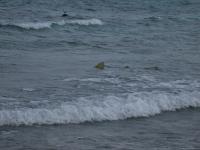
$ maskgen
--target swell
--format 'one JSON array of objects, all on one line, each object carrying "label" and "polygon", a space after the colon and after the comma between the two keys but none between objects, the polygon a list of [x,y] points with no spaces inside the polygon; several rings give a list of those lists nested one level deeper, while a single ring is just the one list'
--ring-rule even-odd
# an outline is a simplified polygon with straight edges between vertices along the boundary
[{"label": "swell", "polygon": [[34,22],[18,23],[0,23],[0,27],[16,27],[26,29],[33,29],[37,30],[38,29],[51,28],[55,25],[63,26],[64,25],[69,24],[89,26],[90,25],[103,25],[103,22],[101,20],[93,18],[94,19],[79,19],[65,20],[55,21],[39,22]]},{"label": "swell", "polygon": [[159,92],[148,92],[132,93],[126,94],[122,96],[115,96],[111,95],[106,97],[100,96],[80,98],[75,101],[68,102],[62,103],[59,107],[53,108],[39,108],[35,109],[31,108],[24,108],[12,110],[0,110],[0,126],[7,125],[30,125],[37,124],[41,125],[46,124],[59,124],[76,123],[80,123],[88,121],[120,120],[129,118],[134,117],[147,117],[159,114],[164,111],[176,111],[174,110],[190,107],[200,107],[200,91],[194,91],[192,92],[171,93]]}]

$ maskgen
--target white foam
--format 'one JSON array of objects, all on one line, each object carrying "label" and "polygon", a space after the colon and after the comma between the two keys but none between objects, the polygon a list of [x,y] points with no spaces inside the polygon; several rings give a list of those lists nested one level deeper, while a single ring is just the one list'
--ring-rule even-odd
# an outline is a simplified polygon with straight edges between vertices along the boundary
[{"label": "white foam", "polygon": [[197,80],[177,80],[169,82],[164,82],[156,83],[155,87],[156,86],[161,87],[165,87],[175,89],[173,88],[186,89],[191,89],[189,90],[194,89],[196,89],[200,87],[200,82]]},{"label": "white foam", "polygon": [[16,26],[21,27],[27,29],[39,29],[46,28],[50,28],[52,24],[51,22],[45,22],[41,23],[37,22],[39,23],[23,23],[15,24]]},{"label": "white foam", "polygon": [[81,19],[78,19],[74,20],[68,21],[68,23],[73,24],[86,25],[103,25],[103,22],[101,20],[97,19],[83,19],[85,20]]},{"label": "white foam", "polygon": [[68,82],[72,81],[76,81],[89,82],[102,82],[102,79],[100,78],[67,78],[62,81],[64,81]]},{"label": "white foam", "polygon": [[91,25],[103,25],[103,22],[101,20],[93,18],[94,19],[79,19],[65,20],[55,21],[39,22],[33,22],[17,23],[1,23],[1,25],[6,26],[15,26],[26,29],[39,29],[50,28],[54,25],[58,25],[63,26],[61,25],[71,24],[86,25],[86,26]]},{"label": "white foam", "polygon": [[117,84],[121,82],[118,78],[67,78],[62,81],[64,81],[68,82],[73,81],[88,82],[98,82],[96,83],[101,82],[108,82],[113,84]]},{"label": "white foam", "polygon": [[22,90],[29,92],[35,91],[35,89],[33,88],[23,88]]},{"label": "white foam", "polygon": [[164,111],[175,111],[175,110],[192,106],[193,107],[200,107],[200,91],[194,91],[192,92],[184,92],[177,94],[168,93],[160,92],[149,92],[131,93],[126,95],[122,97],[112,96],[108,96],[104,97],[100,96],[80,98],[76,101],[67,102],[56,108],[39,108],[35,109],[31,108],[24,108],[13,110],[0,110],[0,125],[17,125],[48,124],[58,124],[75,123],[79,123],[87,121],[92,121],[115,120],[124,119],[132,117],[146,117],[158,114]]}]

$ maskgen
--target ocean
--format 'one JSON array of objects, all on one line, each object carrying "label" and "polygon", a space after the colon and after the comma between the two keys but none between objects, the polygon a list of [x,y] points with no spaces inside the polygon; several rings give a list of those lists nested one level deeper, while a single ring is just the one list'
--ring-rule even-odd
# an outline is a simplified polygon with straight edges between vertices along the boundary
[{"label": "ocean", "polygon": [[[0,150],[103,150],[107,149],[111,150],[200,150],[200,0],[89,0],[0,0]],[[94,68],[99,62],[104,62],[104,69]]]}]

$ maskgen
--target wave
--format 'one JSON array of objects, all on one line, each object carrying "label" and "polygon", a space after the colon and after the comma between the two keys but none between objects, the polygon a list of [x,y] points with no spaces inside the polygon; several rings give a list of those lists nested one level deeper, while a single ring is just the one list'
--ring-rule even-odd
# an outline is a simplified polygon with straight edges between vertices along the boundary
[{"label": "wave", "polygon": [[164,111],[174,111],[178,109],[190,107],[200,107],[200,92],[196,91],[190,92],[174,93],[154,92],[149,92],[131,93],[121,96],[100,96],[80,98],[75,101],[66,102],[58,107],[54,108],[24,108],[12,110],[0,110],[0,126],[7,125],[30,125],[37,124],[41,125],[46,124],[59,124],[76,123],[80,123],[88,121],[93,121],[116,120],[120,120],[135,117],[146,117],[154,115],[159,114]]},{"label": "wave", "polygon": [[33,88],[22,88],[23,91],[31,92],[36,90]]},{"label": "wave", "polygon": [[0,23],[0,26],[9,27],[17,27],[25,29],[37,29],[35,30],[39,29],[50,28],[54,25],[58,25],[62,26],[68,24],[69,24],[86,25],[84,26],[93,25],[103,25],[103,22],[101,20],[97,19],[93,18],[95,19],[81,19],[67,20],[55,21],[39,22],[35,22],[19,23]]},{"label": "wave", "polygon": [[62,81],[70,82],[73,81],[90,82],[94,82],[99,83],[106,82],[114,84],[119,84],[121,81],[117,78],[67,78]]},{"label": "wave", "polygon": [[151,17],[143,18],[151,21],[156,21],[154,22],[161,20],[162,18],[158,16],[149,16]]},{"label": "wave", "polygon": [[103,22],[101,20],[97,19],[77,19],[75,20],[71,20],[66,22],[70,24],[87,25],[85,26],[92,25],[103,25]]}]

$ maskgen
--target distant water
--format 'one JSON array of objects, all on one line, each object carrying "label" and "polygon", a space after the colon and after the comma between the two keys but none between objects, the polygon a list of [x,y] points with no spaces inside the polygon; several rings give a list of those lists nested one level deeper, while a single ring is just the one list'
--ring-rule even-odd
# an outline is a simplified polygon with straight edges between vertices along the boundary
[{"label": "distant water", "polygon": [[[74,1],[70,0],[14,0],[10,1],[0,0],[0,137],[0,149],[4,150],[33,149],[64,149],[126,149],[149,150],[200,149],[200,109],[200,8],[200,0],[194,0],[128,0],[124,1],[120,0],[78,0]],[[105,70],[99,70],[94,67],[98,62],[105,62]],[[64,11],[68,13],[66,17],[61,17]]]}]

